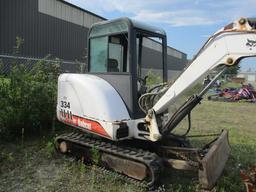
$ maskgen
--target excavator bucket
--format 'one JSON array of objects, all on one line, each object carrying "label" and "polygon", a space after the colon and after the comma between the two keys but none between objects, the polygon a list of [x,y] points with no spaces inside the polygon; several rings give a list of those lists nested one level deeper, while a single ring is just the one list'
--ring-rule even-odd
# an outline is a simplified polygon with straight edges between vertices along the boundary
[{"label": "excavator bucket", "polygon": [[224,130],[216,141],[212,144],[207,153],[204,157],[200,162],[201,166],[199,170],[199,182],[201,186],[201,188],[206,189],[212,189],[214,186],[217,180],[220,176],[228,159],[231,149],[228,140],[228,131]]}]

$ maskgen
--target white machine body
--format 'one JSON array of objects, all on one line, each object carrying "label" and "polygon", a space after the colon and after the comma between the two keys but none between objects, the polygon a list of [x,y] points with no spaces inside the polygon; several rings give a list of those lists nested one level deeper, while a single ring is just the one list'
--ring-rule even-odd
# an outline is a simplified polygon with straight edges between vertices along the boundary
[{"label": "white machine body", "polygon": [[[58,93],[57,116],[60,121],[86,131],[94,133],[112,140],[135,138],[156,141],[162,137],[157,123],[156,116],[160,114],[167,109],[170,105],[174,104],[176,99],[180,97],[180,95],[194,84],[201,78],[208,74],[206,73],[220,65],[235,65],[239,59],[245,57],[256,56],[256,30],[251,27],[247,22],[241,24],[240,20],[233,23],[231,27],[222,29],[217,32],[207,41],[193,61],[188,67],[169,88],[153,107],[145,118],[139,119],[131,119],[130,115],[124,102],[118,92],[106,80],[91,74],[63,74],[59,77],[58,84]],[[138,129],[141,122],[148,126],[148,130]]]},{"label": "white machine body", "polygon": [[116,126],[117,122],[131,119],[124,103],[117,92],[109,83],[102,79],[96,76],[88,74],[61,74],[58,80],[58,95],[57,116],[59,120],[68,123],[70,123],[75,126],[78,126],[83,129],[88,129],[88,131],[93,131],[91,128],[93,122],[98,122],[101,126],[106,133],[102,135],[114,139],[113,133],[118,126]]}]

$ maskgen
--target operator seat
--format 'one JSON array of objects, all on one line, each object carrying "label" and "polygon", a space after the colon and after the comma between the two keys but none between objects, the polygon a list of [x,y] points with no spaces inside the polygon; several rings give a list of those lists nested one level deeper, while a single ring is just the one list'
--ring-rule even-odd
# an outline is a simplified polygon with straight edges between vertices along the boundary
[{"label": "operator seat", "polygon": [[118,65],[118,61],[115,59],[108,59],[108,72],[119,72]]}]

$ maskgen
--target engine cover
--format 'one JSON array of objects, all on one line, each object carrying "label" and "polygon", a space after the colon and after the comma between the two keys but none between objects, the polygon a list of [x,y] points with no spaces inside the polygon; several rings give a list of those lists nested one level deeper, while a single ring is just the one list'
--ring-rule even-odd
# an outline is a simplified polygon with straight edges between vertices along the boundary
[{"label": "engine cover", "polygon": [[130,119],[128,111],[122,99],[118,93],[108,82],[101,78],[90,74],[61,74],[58,80],[58,95],[57,114],[57,118],[61,121],[81,128],[85,128],[89,130],[93,130],[94,123],[98,123],[107,133],[108,136],[113,139],[113,130],[106,130],[111,128],[113,126],[109,126],[113,123],[119,122]]}]

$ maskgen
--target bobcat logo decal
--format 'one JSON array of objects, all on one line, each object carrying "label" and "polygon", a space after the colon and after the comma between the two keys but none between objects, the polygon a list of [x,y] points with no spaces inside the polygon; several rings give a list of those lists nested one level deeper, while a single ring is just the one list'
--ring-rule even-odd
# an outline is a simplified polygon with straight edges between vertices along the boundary
[{"label": "bobcat logo decal", "polygon": [[253,47],[256,47],[256,41],[248,39],[247,40],[246,46],[251,47],[249,48]]}]

